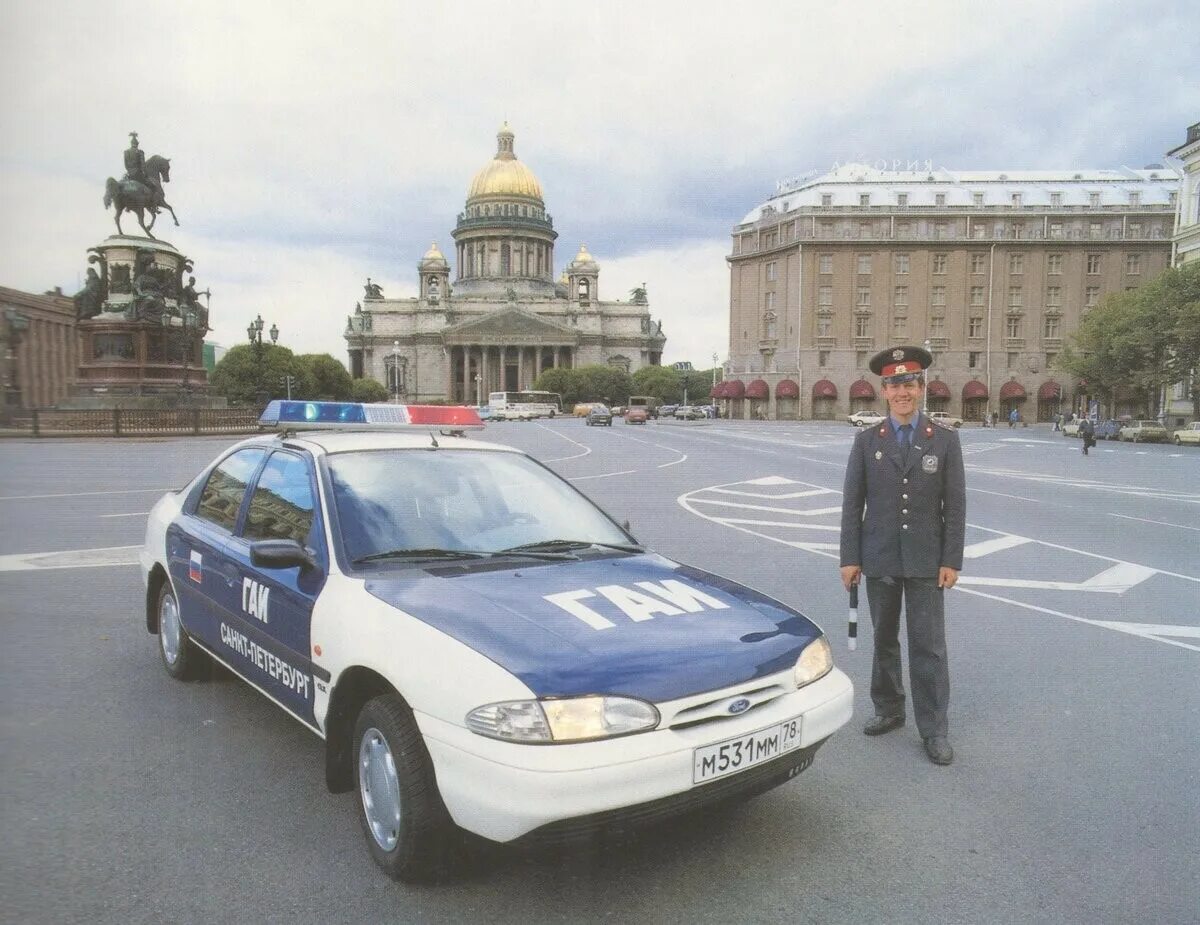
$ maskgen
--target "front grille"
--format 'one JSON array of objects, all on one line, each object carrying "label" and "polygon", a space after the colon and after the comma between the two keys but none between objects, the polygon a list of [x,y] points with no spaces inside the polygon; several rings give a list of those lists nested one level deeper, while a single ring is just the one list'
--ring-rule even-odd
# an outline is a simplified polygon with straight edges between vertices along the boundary
[{"label": "front grille", "polygon": [[[679,730],[707,722],[728,720],[739,718],[789,692],[783,685],[771,684],[765,686],[732,692],[727,689],[719,696],[681,708],[668,718],[664,726],[673,730]],[[734,715],[728,711],[729,704],[740,699],[747,699],[750,703],[750,708]]]},{"label": "front grille", "polygon": [[517,839],[515,844],[535,846],[539,848],[568,844],[591,838],[619,839],[629,833],[661,821],[736,799],[749,799],[788,781],[810,766],[818,749],[825,743],[825,739],[804,748],[789,752],[760,766],[660,799],[640,804],[550,823]]}]

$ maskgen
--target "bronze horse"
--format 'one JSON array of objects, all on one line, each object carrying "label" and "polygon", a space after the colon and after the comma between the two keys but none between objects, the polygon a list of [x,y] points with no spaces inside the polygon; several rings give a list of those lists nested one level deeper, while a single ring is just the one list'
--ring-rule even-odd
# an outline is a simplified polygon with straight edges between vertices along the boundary
[{"label": "bronze horse", "polygon": [[[175,225],[179,223],[172,208],[165,200],[162,184],[170,181],[170,160],[159,155],[153,155],[145,161],[144,169],[149,185],[129,180],[118,181],[111,177],[107,179],[104,200],[105,208],[115,204],[115,220],[119,235],[123,233],[120,223],[121,212],[128,211],[136,213],[139,224],[148,237],[155,239],[151,232],[160,208],[165,208],[172,215]],[[151,215],[150,225],[146,226],[143,213],[147,209]]]}]

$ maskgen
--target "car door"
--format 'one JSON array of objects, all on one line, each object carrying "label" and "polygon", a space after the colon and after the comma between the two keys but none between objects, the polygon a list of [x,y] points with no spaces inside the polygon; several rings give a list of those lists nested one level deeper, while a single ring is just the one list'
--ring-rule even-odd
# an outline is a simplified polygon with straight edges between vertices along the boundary
[{"label": "car door", "polygon": [[[328,674],[314,666],[311,659],[311,612],[326,578],[328,558],[319,506],[314,463],[310,455],[282,448],[273,452],[260,470],[246,506],[244,517],[226,546],[225,567],[237,593],[227,598],[221,617],[223,623],[222,650],[237,670],[303,721],[314,726],[314,675],[328,681]],[[317,564],[311,567],[267,568],[251,564],[251,546],[255,541],[293,539],[310,550]]]},{"label": "car door", "polygon": [[177,598],[181,621],[186,632],[209,649],[215,649],[220,641],[218,613],[232,592],[226,581],[223,559],[227,542],[236,528],[250,482],[268,454],[265,448],[253,447],[233,452],[214,467],[198,492],[185,502],[182,513],[167,530],[168,569]]}]

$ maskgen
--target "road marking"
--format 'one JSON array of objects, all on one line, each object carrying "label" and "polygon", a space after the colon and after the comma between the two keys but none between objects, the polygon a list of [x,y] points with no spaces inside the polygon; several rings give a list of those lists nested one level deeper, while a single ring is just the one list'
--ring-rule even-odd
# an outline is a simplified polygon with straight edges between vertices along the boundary
[{"label": "road marking", "polygon": [[610,477],[627,474],[631,474],[640,471],[635,469],[636,470],[625,470],[614,472],[593,475],[574,477],[566,480],[571,481],[587,480]]},{"label": "road marking", "polygon": [[997,496],[1034,503],[1043,503],[1041,500],[1035,499],[998,492],[985,490],[976,488],[968,487],[967,490],[970,491]]},{"label": "road marking", "polygon": [[1109,512],[1109,516],[1161,525],[1200,532],[1200,528],[1160,521]]},{"label": "road marking", "polygon": [[712,518],[715,522],[723,524],[743,524],[765,526],[775,526],[834,532],[840,531],[840,526],[802,523],[798,522],[776,521],[759,520],[738,518]]},{"label": "road marking", "polygon": [[960,576],[959,584],[1069,591],[1080,591],[1115,594],[1121,594],[1156,574],[1158,570],[1126,562],[1121,562],[1082,582],[1055,581],[1028,579],[1004,578],[984,576]]},{"label": "road marking", "polygon": [[694,502],[707,504],[744,509],[793,514],[797,516],[812,516],[833,513],[840,513],[840,506],[806,510],[800,510],[770,506],[703,498],[694,498]]},{"label": "road marking", "polygon": [[151,488],[146,489],[99,491],[56,494],[50,494],[19,496],[0,496],[0,501],[11,501],[76,497],[144,493],[166,494],[177,490],[173,488]]},{"label": "road marking", "polygon": [[591,453],[592,449],[556,430],[540,423],[535,422],[537,426],[558,436],[570,443],[582,448],[583,452],[563,457],[541,460],[544,463],[569,460],[587,455]]},{"label": "road marking", "polygon": [[111,518],[135,516],[145,516],[149,514],[149,510],[140,512],[122,513],[114,514],[98,515],[102,518]]},{"label": "road marking", "polygon": [[963,554],[964,558],[974,559],[1009,548],[1013,548],[1031,542],[1030,538],[1010,534],[1006,534],[991,540],[982,541],[965,547]]},{"label": "road marking", "polygon": [[726,488],[705,489],[705,490],[739,496],[759,498],[769,500],[788,500],[825,494],[837,493],[831,489],[816,489],[778,494],[740,491]]},{"label": "road marking", "polygon": [[30,553],[0,556],[0,572],[13,571],[98,567],[137,564],[140,545],[41,553]]}]

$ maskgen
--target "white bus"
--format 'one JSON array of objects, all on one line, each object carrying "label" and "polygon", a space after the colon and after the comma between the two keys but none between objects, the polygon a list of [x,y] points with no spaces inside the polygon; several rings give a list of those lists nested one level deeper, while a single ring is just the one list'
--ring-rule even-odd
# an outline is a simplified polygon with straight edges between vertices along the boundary
[{"label": "white bus", "polygon": [[554,417],[562,412],[561,397],[558,393],[544,391],[528,390],[526,391],[509,391],[493,392],[489,394],[490,419],[495,420],[530,420],[541,417]]}]

